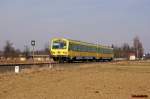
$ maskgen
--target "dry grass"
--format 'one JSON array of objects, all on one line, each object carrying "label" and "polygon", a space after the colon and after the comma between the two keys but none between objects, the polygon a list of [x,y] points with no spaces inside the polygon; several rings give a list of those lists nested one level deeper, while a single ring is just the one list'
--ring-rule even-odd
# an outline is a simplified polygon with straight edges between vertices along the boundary
[{"label": "dry grass", "polygon": [[0,99],[134,99],[133,95],[148,95],[147,99],[150,98],[150,62],[148,61],[143,61],[137,62],[139,61],[128,62],[127,60],[127,62],[105,63],[100,63],[85,65],[81,65],[76,67],[74,66],[71,68],[57,68],[51,69],[45,68],[33,70],[27,70],[22,73],[18,74],[19,75],[8,73],[10,74],[1,74],[0,77]]}]

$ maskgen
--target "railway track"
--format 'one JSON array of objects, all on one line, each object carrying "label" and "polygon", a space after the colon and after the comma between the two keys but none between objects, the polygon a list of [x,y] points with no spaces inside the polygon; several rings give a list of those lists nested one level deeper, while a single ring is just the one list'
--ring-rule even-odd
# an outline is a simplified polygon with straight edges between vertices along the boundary
[{"label": "railway track", "polygon": [[[6,66],[21,66],[26,65],[24,66],[31,65],[72,65],[72,64],[76,65],[85,64],[89,64],[102,63],[107,63],[105,62],[79,62],[65,63],[51,62],[31,62],[27,63],[1,63],[0,65],[1,67]],[[111,62],[106,62],[109,63]]]},{"label": "railway track", "polygon": [[0,66],[10,66],[23,65],[41,65],[44,64],[42,65],[47,64],[56,64],[53,62],[17,62],[15,63],[0,63]]},{"label": "railway track", "polygon": [[90,64],[96,64],[101,63],[99,64],[108,63],[113,63],[111,62],[81,62],[75,61],[77,62],[69,63],[65,63],[51,62],[29,62],[15,63],[0,63],[0,73],[10,72],[14,72],[15,71],[15,67],[18,66],[19,66],[20,71],[23,69],[29,69],[33,67],[39,67],[37,68],[46,67],[54,67],[52,68],[59,67],[64,67],[62,68],[66,67],[64,68],[68,67],[66,68],[70,67],[83,65]]},{"label": "railway track", "polygon": [[0,65],[0,73],[10,72],[14,72],[17,65],[19,67],[19,71],[21,71],[23,69],[27,69],[28,68],[29,69],[33,67],[41,67],[48,66],[56,63],[48,61],[42,62],[31,61],[27,61],[25,62],[1,62]]}]

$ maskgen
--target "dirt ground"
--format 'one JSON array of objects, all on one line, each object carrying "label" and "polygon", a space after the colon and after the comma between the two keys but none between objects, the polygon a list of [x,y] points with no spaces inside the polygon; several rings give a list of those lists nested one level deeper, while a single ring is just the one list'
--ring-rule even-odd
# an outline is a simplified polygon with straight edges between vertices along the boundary
[{"label": "dirt ground", "polygon": [[[10,73],[4,74],[0,74],[0,99],[150,99],[150,61],[143,61],[139,62],[128,62],[106,63],[100,63],[84,65],[74,66],[66,66],[54,68],[50,69],[51,68],[42,68],[34,70],[25,70],[18,74]],[[132,97],[133,95],[138,96],[142,95],[146,95],[146,97]]]}]

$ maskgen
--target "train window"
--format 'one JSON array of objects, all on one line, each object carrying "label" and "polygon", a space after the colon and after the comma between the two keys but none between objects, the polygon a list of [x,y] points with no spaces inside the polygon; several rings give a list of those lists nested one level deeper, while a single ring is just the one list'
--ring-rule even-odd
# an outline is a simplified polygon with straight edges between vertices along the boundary
[{"label": "train window", "polygon": [[73,49],[75,52],[77,49],[77,48],[74,44]]},{"label": "train window", "polygon": [[88,51],[88,47],[86,45],[85,47],[85,51],[87,52]]},{"label": "train window", "polygon": [[94,47],[92,47],[92,52],[94,52]]},{"label": "train window", "polygon": [[70,42],[69,45],[69,50],[73,50],[73,46]]},{"label": "train window", "polygon": [[85,46],[81,45],[81,51],[84,52],[84,47]]},{"label": "train window", "polygon": [[78,51],[80,51],[80,46],[75,44],[69,44],[69,50]]},{"label": "train window", "polygon": [[79,45],[75,46],[77,47],[77,51],[80,51]]},{"label": "train window", "polygon": [[82,51],[82,47],[83,46],[79,45],[79,50]]},{"label": "train window", "polygon": [[81,51],[83,52],[84,51],[83,46],[82,44],[81,46]]},{"label": "train window", "polygon": [[91,47],[88,47],[88,52],[91,52]]},{"label": "train window", "polygon": [[104,53],[104,48],[102,48],[102,53]]},{"label": "train window", "polygon": [[85,46],[83,44],[82,46],[82,50],[84,53],[85,49]]},{"label": "train window", "polygon": [[78,49],[76,45],[72,43],[69,43],[69,50],[76,51]]},{"label": "train window", "polygon": [[79,49],[78,45],[75,45],[74,48],[75,51],[79,51]]},{"label": "train window", "polygon": [[88,47],[86,45],[85,47],[85,52],[89,51],[88,50]]},{"label": "train window", "polygon": [[102,48],[100,48],[100,53],[102,53]]},{"label": "train window", "polygon": [[81,51],[84,52],[84,47],[85,46],[81,45]]},{"label": "train window", "polygon": [[98,53],[100,53],[101,49],[99,47],[98,49]]},{"label": "train window", "polygon": [[56,41],[54,42],[53,43],[52,48],[55,49],[66,49],[67,48],[66,43],[67,42],[60,41]]}]

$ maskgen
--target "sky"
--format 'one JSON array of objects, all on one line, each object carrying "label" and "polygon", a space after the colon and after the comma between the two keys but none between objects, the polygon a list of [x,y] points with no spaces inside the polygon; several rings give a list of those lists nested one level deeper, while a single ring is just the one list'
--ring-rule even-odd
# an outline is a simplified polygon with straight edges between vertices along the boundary
[{"label": "sky", "polygon": [[138,36],[143,44],[145,52],[150,52],[150,46],[149,42],[150,34],[150,0],[0,0],[0,50],[2,50],[5,43],[8,40],[12,42],[14,47],[24,50],[25,46],[30,46],[31,39],[36,41],[36,49],[44,49],[45,45],[49,43],[51,39],[56,37],[60,37],[83,41],[91,43],[97,43],[104,45],[109,45],[113,44],[116,45],[120,45],[124,43],[128,43],[132,45],[134,36]]}]

